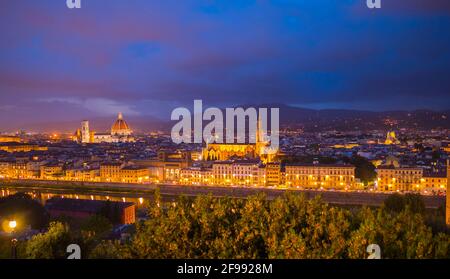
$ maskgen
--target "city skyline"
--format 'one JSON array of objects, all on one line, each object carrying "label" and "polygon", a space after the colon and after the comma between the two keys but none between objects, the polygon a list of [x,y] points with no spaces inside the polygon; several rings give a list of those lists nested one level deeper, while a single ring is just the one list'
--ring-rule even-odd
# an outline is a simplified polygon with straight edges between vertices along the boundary
[{"label": "city skyline", "polygon": [[190,105],[195,98],[203,99],[206,104],[221,107],[260,103],[281,103],[296,107],[319,109],[350,109],[375,111],[429,109],[436,110],[448,110],[450,106],[448,95],[450,84],[446,76],[450,66],[450,59],[447,50],[450,45],[450,5],[445,1],[399,1],[384,4],[382,9],[368,10],[364,1],[355,0],[338,3],[331,1],[286,1],[271,3],[263,1],[215,2],[152,3],[137,1],[126,5],[120,1],[108,1],[108,5],[86,1],[81,9],[69,10],[63,1],[41,1],[35,3],[12,1],[2,4],[0,33],[3,37],[0,43],[0,115],[3,125],[21,125],[32,122],[52,122],[57,114],[60,121],[71,121],[83,118],[109,117],[120,111],[131,117],[169,119],[170,112],[174,107]]}]

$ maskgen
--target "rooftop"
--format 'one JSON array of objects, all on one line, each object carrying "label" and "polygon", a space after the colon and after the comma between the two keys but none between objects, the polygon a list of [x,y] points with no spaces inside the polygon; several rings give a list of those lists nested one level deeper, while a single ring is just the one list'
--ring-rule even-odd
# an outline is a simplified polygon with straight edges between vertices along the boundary
[{"label": "rooftop", "polygon": [[72,199],[62,198],[50,198],[46,203],[45,207],[49,210],[58,210],[80,212],[97,213],[104,208],[109,203],[112,208],[117,208],[121,210],[134,205],[134,203],[128,202],[105,201],[95,200]]}]

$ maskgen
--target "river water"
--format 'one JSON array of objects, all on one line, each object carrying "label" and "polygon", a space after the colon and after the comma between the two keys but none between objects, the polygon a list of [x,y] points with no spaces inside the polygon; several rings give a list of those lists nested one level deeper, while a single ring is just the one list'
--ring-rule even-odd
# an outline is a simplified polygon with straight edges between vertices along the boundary
[{"label": "river water", "polygon": [[73,191],[61,191],[55,190],[39,189],[8,187],[0,187],[0,197],[6,197],[10,195],[20,192],[28,194],[34,199],[40,201],[43,205],[49,199],[55,197],[75,199],[96,200],[105,200],[127,202],[131,202],[135,203],[138,208],[145,205],[153,199],[152,195],[143,196],[139,196],[131,194],[105,193],[93,192],[88,193],[84,193]]}]

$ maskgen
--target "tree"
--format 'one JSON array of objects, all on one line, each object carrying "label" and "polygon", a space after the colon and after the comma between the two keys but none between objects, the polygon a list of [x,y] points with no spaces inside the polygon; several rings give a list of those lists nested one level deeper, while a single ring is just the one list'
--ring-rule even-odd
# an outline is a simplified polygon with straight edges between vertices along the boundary
[{"label": "tree", "polygon": [[383,204],[385,208],[389,211],[398,213],[404,210],[405,208],[405,200],[402,195],[398,194],[399,193],[395,193],[390,195],[384,200]]},{"label": "tree", "polygon": [[110,221],[105,217],[101,215],[94,215],[82,222],[80,229],[83,232],[85,232],[93,236],[98,239],[103,237],[110,233],[113,227]]},{"label": "tree", "polygon": [[19,225],[18,229],[25,228],[28,224],[34,229],[41,229],[45,227],[48,223],[49,218],[47,213],[42,205],[37,201],[32,199],[30,195],[23,193],[17,193],[15,194],[4,198],[0,198],[0,218],[7,219],[14,219],[19,221],[18,224]]},{"label": "tree", "polygon": [[350,158],[345,158],[344,161],[351,164],[355,166],[355,177],[360,179],[366,185],[368,185],[371,181],[372,183],[377,176],[376,170],[375,172],[376,167],[369,161],[365,158],[361,156],[359,156],[355,154]]},{"label": "tree", "polygon": [[405,207],[406,207],[414,213],[424,214],[425,212],[425,204],[421,195],[420,194],[407,193],[404,197],[405,203]]},{"label": "tree", "polygon": [[412,213],[416,213],[423,214],[425,213],[425,205],[422,196],[419,194],[410,194],[410,193],[403,195],[395,193],[385,199],[384,204],[385,208],[390,211],[398,213],[408,208]]},{"label": "tree", "polygon": [[[407,198],[394,195],[387,200],[387,205],[377,209],[364,207],[352,212],[347,209],[326,204],[318,197],[308,200],[304,194],[287,193],[270,201],[262,194],[243,199],[227,198],[215,198],[210,195],[193,198],[180,197],[174,202],[163,202],[157,199],[149,210],[149,219],[136,223],[136,231],[130,240],[125,242],[107,241],[95,243],[95,249],[88,248],[89,258],[118,258],[122,259],[143,258],[167,259],[172,258],[207,259],[284,259],[367,258],[366,248],[370,244],[379,244],[382,258],[449,258],[449,234],[442,232],[435,234],[426,224],[424,214],[420,214],[420,200],[413,196]],[[59,229],[58,237],[47,238],[51,244],[40,245],[39,249],[48,249],[59,243],[64,230]]]},{"label": "tree", "polygon": [[48,231],[34,236],[27,243],[26,250],[26,254],[28,258],[33,259],[61,259],[66,257],[66,247],[72,243],[72,237],[70,233],[68,225],[63,223],[55,222],[51,222]]},{"label": "tree", "polygon": [[97,245],[89,254],[89,258],[94,259],[121,259],[130,258],[127,255],[126,249],[127,249],[126,245],[121,245],[120,242],[116,241],[103,241]]}]

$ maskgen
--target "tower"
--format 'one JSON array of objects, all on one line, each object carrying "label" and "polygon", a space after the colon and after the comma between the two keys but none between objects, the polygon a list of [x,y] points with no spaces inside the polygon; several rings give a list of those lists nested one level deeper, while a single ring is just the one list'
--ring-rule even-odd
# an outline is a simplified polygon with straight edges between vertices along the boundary
[{"label": "tower", "polygon": [[447,183],[446,200],[446,222],[447,226],[450,226],[450,165],[450,161],[448,158],[447,163]]},{"label": "tower", "polygon": [[88,143],[92,142],[90,140],[91,137],[89,127],[89,121],[85,120],[81,122],[81,142],[84,143]]}]

